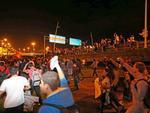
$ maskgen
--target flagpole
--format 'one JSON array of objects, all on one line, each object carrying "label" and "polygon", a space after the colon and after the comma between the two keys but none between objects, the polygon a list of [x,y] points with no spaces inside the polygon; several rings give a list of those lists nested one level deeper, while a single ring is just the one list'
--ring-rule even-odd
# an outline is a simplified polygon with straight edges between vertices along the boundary
[{"label": "flagpole", "polygon": [[[55,39],[57,34],[59,23],[59,22],[57,22],[55,33]],[[56,44],[54,40],[54,49],[53,47],[54,50],[52,51],[55,51],[55,48]]]}]

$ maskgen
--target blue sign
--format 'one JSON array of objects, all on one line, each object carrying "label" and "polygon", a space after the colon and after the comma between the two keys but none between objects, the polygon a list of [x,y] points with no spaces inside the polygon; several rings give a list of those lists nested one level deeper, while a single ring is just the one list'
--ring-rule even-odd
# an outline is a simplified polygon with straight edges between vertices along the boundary
[{"label": "blue sign", "polygon": [[70,37],[69,42],[70,45],[81,46],[82,41],[79,39],[71,38]]}]

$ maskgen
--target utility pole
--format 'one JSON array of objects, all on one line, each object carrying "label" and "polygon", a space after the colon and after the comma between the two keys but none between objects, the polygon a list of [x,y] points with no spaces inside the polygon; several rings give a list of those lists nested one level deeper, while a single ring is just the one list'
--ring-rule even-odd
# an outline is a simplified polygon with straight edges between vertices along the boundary
[{"label": "utility pole", "polygon": [[[59,26],[59,22],[57,22],[55,33],[55,39],[56,37]],[[54,40],[54,46],[53,51],[55,51],[55,48],[56,44]]]},{"label": "utility pole", "polygon": [[91,31],[90,35],[91,39],[91,44],[93,47],[93,35]]},{"label": "utility pole", "polygon": [[46,43],[46,39],[50,38],[48,37],[50,36],[44,36],[44,40],[43,49],[44,54],[42,55],[44,55],[44,59],[45,59],[46,51],[45,53]]},{"label": "utility pole", "polygon": [[144,21],[145,19],[144,24],[144,48],[147,48],[147,40],[148,36],[147,23],[147,13],[148,5],[147,0],[145,0],[145,15],[144,19],[145,17]]}]

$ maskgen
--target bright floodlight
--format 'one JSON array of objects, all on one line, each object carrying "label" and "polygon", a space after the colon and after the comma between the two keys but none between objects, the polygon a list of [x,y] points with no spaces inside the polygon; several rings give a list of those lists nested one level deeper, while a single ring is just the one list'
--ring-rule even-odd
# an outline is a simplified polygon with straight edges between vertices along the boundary
[{"label": "bright floodlight", "polygon": [[7,38],[4,38],[4,41],[7,41]]},{"label": "bright floodlight", "polygon": [[36,46],[34,45],[37,43],[33,42],[31,44],[32,46]]}]

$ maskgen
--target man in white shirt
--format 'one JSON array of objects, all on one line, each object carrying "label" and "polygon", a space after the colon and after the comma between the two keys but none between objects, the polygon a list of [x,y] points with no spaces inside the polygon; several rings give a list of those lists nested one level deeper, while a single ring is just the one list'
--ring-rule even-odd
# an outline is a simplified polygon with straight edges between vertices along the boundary
[{"label": "man in white shirt", "polygon": [[10,73],[11,77],[10,78],[3,81],[0,87],[0,96],[5,93],[6,93],[6,99],[5,97],[4,107],[6,111],[6,113],[23,113],[24,96],[24,90],[29,88],[29,84],[26,78],[24,77],[18,76],[18,72],[19,72],[17,67],[12,67],[14,66],[10,67]]}]

